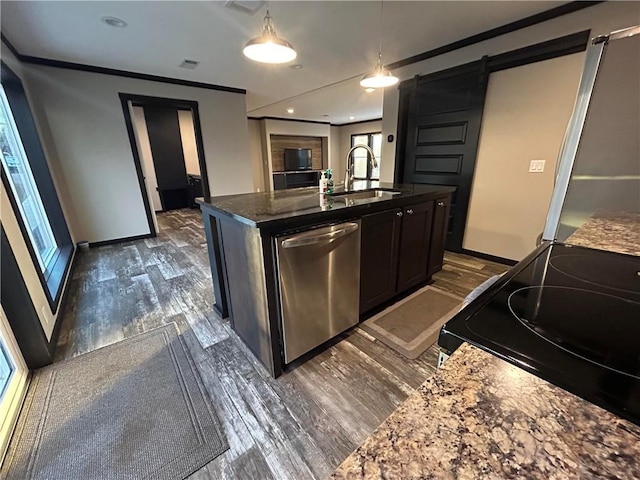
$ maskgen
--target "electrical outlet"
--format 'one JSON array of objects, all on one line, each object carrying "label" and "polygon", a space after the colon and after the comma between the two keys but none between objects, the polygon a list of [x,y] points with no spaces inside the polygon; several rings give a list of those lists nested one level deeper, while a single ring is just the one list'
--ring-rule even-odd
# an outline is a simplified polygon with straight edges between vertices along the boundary
[{"label": "electrical outlet", "polygon": [[540,173],[544,172],[545,160],[531,160],[530,162],[529,173]]}]

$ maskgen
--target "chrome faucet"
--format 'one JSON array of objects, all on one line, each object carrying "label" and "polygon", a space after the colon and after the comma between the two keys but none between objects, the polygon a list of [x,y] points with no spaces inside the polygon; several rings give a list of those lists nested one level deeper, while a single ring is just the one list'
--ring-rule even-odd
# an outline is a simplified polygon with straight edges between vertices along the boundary
[{"label": "chrome faucet", "polygon": [[352,147],[347,154],[347,162],[345,175],[344,188],[345,190],[349,190],[353,187],[354,177],[354,160],[352,156],[352,152],[358,148],[364,148],[368,151],[369,155],[369,160],[372,168],[377,168],[378,164],[375,155],[374,151],[367,145],[363,144],[357,144]]}]

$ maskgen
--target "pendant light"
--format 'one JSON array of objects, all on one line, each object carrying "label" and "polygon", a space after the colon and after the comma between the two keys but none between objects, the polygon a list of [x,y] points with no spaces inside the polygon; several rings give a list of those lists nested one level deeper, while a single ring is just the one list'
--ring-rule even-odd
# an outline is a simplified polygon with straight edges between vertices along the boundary
[{"label": "pendant light", "polygon": [[261,36],[251,39],[246,45],[243,50],[244,55],[250,59],[258,62],[265,63],[278,64],[290,62],[297,57],[297,53],[291,44],[285,40],[277,36],[269,11],[267,10],[263,25],[263,32]]},{"label": "pendant light", "polygon": [[380,19],[380,29],[379,33],[380,37],[378,61],[376,67],[372,71],[368,73],[361,79],[360,84],[363,87],[370,89],[383,88],[392,86],[398,83],[399,79],[393,75],[390,71],[384,68],[382,60],[382,35],[383,13],[383,1],[381,0]]}]

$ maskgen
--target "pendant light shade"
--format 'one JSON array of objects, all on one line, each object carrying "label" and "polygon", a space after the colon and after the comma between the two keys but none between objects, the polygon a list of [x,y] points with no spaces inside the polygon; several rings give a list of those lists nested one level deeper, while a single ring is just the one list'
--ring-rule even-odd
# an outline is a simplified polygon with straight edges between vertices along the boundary
[{"label": "pendant light shade", "polygon": [[374,89],[383,88],[395,85],[399,82],[399,79],[388,70],[384,68],[382,60],[382,35],[383,13],[383,0],[380,1],[380,28],[379,32],[380,38],[378,62],[376,67],[372,71],[368,73],[361,79],[360,84],[363,87],[367,89]]},{"label": "pendant light shade", "polygon": [[382,62],[381,53],[380,53],[377,66],[374,70],[368,73],[361,79],[360,84],[362,87],[375,89],[379,88],[383,88],[395,85],[399,82],[399,79],[383,67]]},{"label": "pendant light shade", "polygon": [[246,45],[243,50],[244,55],[250,59],[258,62],[265,63],[278,64],[290,62],[297,57],[297,53],[291,44],[285,40],[277,36],[269,11],[267,11],[264,21],[263,32],[261,36],[251,39]]}]

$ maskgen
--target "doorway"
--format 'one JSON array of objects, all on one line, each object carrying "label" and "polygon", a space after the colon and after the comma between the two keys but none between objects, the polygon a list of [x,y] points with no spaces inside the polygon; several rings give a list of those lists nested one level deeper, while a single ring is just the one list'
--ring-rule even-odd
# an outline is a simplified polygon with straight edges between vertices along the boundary
[{"label": "doorway", "polygon": [[461,252],[475,164],[488,75],[486,58],[481,60],[443,71],[421,77],[400,87],[400,116],[397,146],[400,150],[396,157],[405,160],[396,164],[396,179],[401,183],[414,183],[457,187],[452,196],[446,243],[447,250]]},{"label": "doorway", "polygon": [[354,177],[357,179],[378,181],[380,177],[380,172],[382,145],[382,132],[374,132],[372,133],[363,133],[351,135],[351,147],[358,145],[368,145],[373,151],[376,158],[377,166],[374,168],[369,160],[370,153],[363,149],[357,149],[352,152],[354,163]]},{"label": "doorway", "polygon": [[156,212],[197,207],[196,198],[209,196],[209,187],[198,108],[198,103],[193,101],[124,94],[120,93],[120,97],[124,115],[150,229],[154,236],[158,230]]},{"label": "doorway", "polygon": [[4,458],[11,435],[26,392],[28,372],[27,367],[6,318],[4,311],[0,305],[0,433],[0,466]]}]

